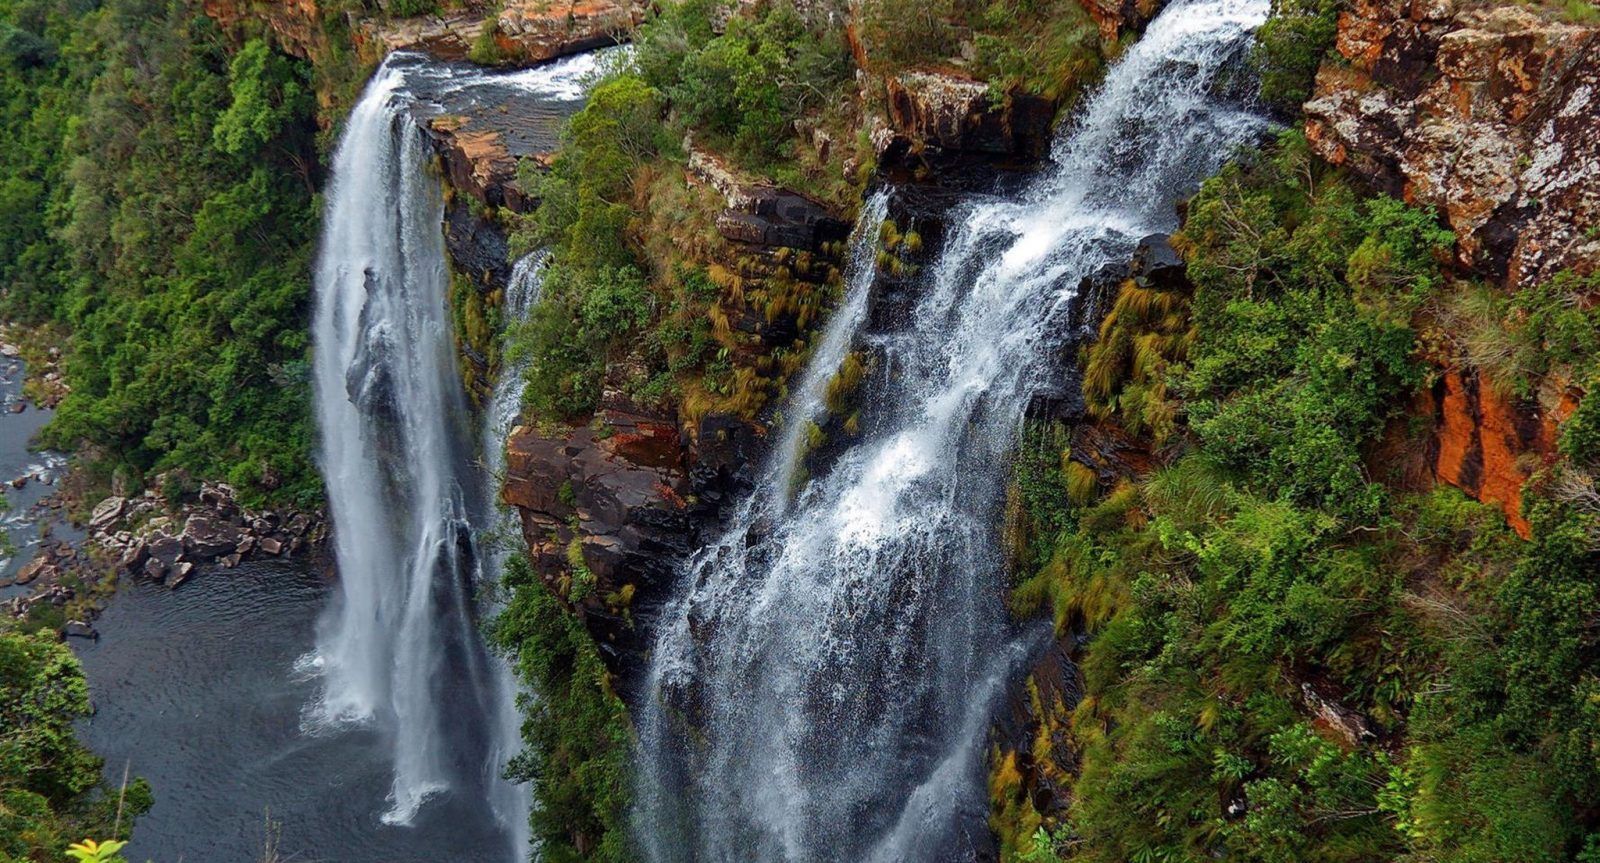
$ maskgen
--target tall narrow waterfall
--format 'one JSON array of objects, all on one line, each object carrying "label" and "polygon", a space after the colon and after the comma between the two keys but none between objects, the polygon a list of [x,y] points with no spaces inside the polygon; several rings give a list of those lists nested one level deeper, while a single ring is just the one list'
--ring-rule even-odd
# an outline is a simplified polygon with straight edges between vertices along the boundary
[{"label": "tall narrow waterfall", "polygon": [[[1006,460],[1030,397],[1045,385],[1052,355],[1067,343],[1066,316],[1082,279],[1107,264],[1126,262],[1141,235],[1174,228],[1174,202],[1265,126],[1224,94],[1254,28],[1265,19],[1270,0],[1177,0],[1131,46],[1057,143],[1053,167],[1013,199],[974,198],[952,213],[944,251],[922,277],[923,294],[903,328],[870,336],[888,368],[871,383],[861,439],[787,503],[797,440],[785,440],[767,468],[768,477],[735,515],[727,532],[690,563],[681,596],[666,610],[655,647],[640,725],[642,756],[636,835],[652,860],[957,860],[970,858],[988,811],[982,776],[986,730],[998,695],[1027,652],[1004,616],[997,522]],[[839,362],[825,350],[814,362]]]},{"label": "tall narrow waterfall", "polygon": [[[497,390],[482,427],[475,427],[458,375],[449,316],[441,182],[417,117],[441,98],[476,105],[474,89],[528,91],[569,113],[596,65],[592,55],[509,76],[429,62],[414,55],[396,55],[380,68],[347,121],[335,158],[315,283],[317,300],[314,322],[316,404],[339,575],[339,594],[320,625],[317,651],[305,663],[323,678],[322,698],[306,712],[312,730],[367,725],[392,742],[393,780],[385,822],[407,825],[430,794],[451,791],[491,805],[511,838],[513,860],[527,855],[527,793],[501,778],[503,764],[519,747],[514,685],[504,662],[486,653],[475,627],[477,585],[498,576],[499,556],[478,539],[496,525],[488,481],[500,456],[506,418],[519,402],[516,370]],[[512,314],[523,313],[538,287],[535,260],[517,266],[511,287]]]},{"label": "tall narrow waterfall", "polygon": [[[316,718],[325,723],[375,722],[394,739],[395,773],[387,822],[407,823],[428,795],[448,788],[460,775],[454,735],[444,734],[445,682],[463,687],[450,702],[471,710],[489,689],[470,619],[470,533],[468,453],[461,424],[468,413],[455,365],[446,303],[448,280],[442,234],[443,202],[438,178],[429,172],[427,143],[408,110],[404,70],[386,62],[350,116],[336,155],[316,278],[317,300],[314,329],[317,408],[339,574],[339,600],[325,621],[317,649],[326,685]],[[467,672],[444,675],[446,665]]]},{"label": "tall narrow waterfall", "polygon": [[[484,511],[494,544],[484,553],[480,581],[500,581],[512,544],[520,541],[519,522],[511,512],[503,510],[496,499],[505,464],[505,442],[520,412],[525,380],[526,361],[503,364],[483,414],[483,427],[479,436],[485,473],[492,480],[485,485]],[[523,746],[515,677],[503,657],[495,656],[498,712],[495,718],[493,756],[486,766],[491,772],[502,768]],[[513,267],[502,307],[506,322],[521,322],[541,299],[543,253],[537,251],[518,260]],[[508,825],[519,860],[529,845],[531,832],[528,824],[529,796],[526,790],[502,782],[492,785],[491,802],[502,822]],[[486,776],[492,782],[496,776]]]}]

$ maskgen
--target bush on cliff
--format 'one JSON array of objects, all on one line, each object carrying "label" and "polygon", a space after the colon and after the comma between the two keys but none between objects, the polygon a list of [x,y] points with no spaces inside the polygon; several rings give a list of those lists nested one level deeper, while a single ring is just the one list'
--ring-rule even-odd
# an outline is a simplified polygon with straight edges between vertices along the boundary
[{"label": "bush on cliff", "polygon": [[1272,15],[1258,31],[1252,59],[1261,80],[1260,95],[1266,104],[1282,112],[1294,114],[1311,95],[1316,74],[1322,62],[1333,46],[1337,33],[1337,16],[1344,0],[1274,0]]},{"label": "bush on cliff", "polygon": [[519,677],[537,696],[523,702],[525,748],[506,769],[509,778],[533,783],[536,805],[531,819],[535,838],[542,845],[542,859],[556,863],[591,861],[615,863],[631,859],[625,815],[629,799],[628,760],[632,747],[631,723],[594,645],[583,625],[539,578],[522,555],[509,560],[502,586],[509,602],[490,625],[491,640],[511,657]]},{"label": "bush on cliff", "polygon": [[1068,100],[1099,74],[1115,46],[1101,44],[1101,33],[1080,0],[999,0],[993,3],[970,0],[863,0],[857,20],[869,60],[886,71],[941,65],[961,57],[975,77],[988,82],[994,94],[1003,94],[1015,88],[1051,99]]},{"label": "bush on cliff", "polygon": [[[1059,628],[1082,628],[1095,636],[1080,658],[1087,692],[1071,723],[1081,765],[1066,818],[1014,843],[1037,860],[1103,861],[1223,858],[1256,861],[1561,861],[1600,847],[1589,801],[1600,791],[1596,642],[1585,623],[1600,600],[1600,513],[1555,485],[1587,462],[1558,466],[1527,490],[1534,540],[1519,544],[1497,511],[1449,489],[1418,491],[1403,468],[1427,430],[1397,413],[1426,380],[1419,354],[1447,342],[1435,329],[1446,292],[1441,270],[1450,241],[1430,214],[1364,194],[1306,152],[1302,137],[1291,132],[1269,151],[1222,171],[1191,201],[1180,237],[1194,293],[1172,292],[1193,322],[1192,339],[1167,339],[1159,369],[1179,423],[1156,470],[1117,484],[1086,504],[1067,494],[1042,494],[1037,468],[1020,484],[1037,541],[1012,602],[1020,612],[1050,602]],[[1536,371],[1569,362],[1588,331],[1569,320],[1546,329]],[[1119,317],[1085,358],[1147,338],[1150,318]],[[1117,373],[1098,390],[1108,422],[1143,406],[1119,399],[1132,365],[1098,362]]]}]

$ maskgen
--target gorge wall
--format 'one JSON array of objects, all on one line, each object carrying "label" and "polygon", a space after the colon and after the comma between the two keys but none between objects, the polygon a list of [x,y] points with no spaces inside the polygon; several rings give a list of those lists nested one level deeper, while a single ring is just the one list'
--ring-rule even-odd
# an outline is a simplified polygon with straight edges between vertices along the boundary
[{"label": "gorge wall", "polygon": [[[1409,3],[1357,2],[1339,18],[1337,51],[1344,62],[1325,62],[1305,111],[1306,133],[1318,155],[1382,190],[1417,205],[1437,208],[1457,235],[1457,257],[1466,277],[1484,279],[1511,289],[1547,280],[1565,270],[1587,275],[1600,267],[1600,176],[1600,27],[1557,20],[1522,7],[1437,0]],[[1553,453],[1555,427],[1576,406],[1578,391],[1560,384],[1537,399],[1507,397],[1503,384],[1446,365],[1432,395],[1438,442],[1432,465],[1437,476],[1482,500],[1499,503],[1521,534],[1528,535],[1519,492],[1535,468]]]},{"label": "gorge wall", "polygon": [[[772,412],[840,284],[843,242],[865,186],[887,179],[897,182],[869,314],[889,317],[905,307],[912,273],[938,250],[952,189],[1003,186],[1048,154],[1054,122],[1078,91],[1044,93],[1013,81],[997,91],[971,60],[971,43],[915,63],[872,41],[864,11],[810,3],[849,25],[853,78],[840,124],[793,123],[804,178],[767,176],[732,157],[727,140],[687,135],[676,157],[648,164],[628,204],[638,211],[688,210],[660,220],[636,217],[623,231],[664,283],[679,264],[707,274],[716,294],[708,312],[737,383],[731,390],[644,398],[628,384],[646,364],[635,351],[610,352],[594,410],[575,418],[532,417],[510,436],[503,501],[517,509],[530,562],[539,579],[583,626],[629,706],[652,624],[683,562],[725,515],[724,506],[749,489],[752,467],[769,448]],[[1301,116],[1313,153],[1367,187],[1437,211],[1456,235],[1450,277],[1513,291],[1564,271],[1592,274],[1599,266],[1600,183],[1600,29],[1525,8],[1440,0],[1388,3],[1357,0],[1337,18],[1336,58],[1323,62]],[[1584,381],[1550,381],[1537,393],[1518,395],[1444,346],[1430,350],[1435,380],[1401,420],[1431,425],[1422,472],[1497,507],[1520,535],[1532,535],[1522,501],[1526,483],[1555,460],[1558,431],[1583,396]],[[505,285],[514,220],[539,206],[524,177],[549,170],[556,155],[521,136],[529,120],[504,104],[434,118],[428,123],[452,197],[445,227],[455,265],[488,308]],[[1011,696],[990,737],[996,818],[1014,832],[1063,817],[1081,764],[1071,731],[1085,682],[1074,663],[1085,641],[1075,627],[1060,632]],[[477,6],[390,22],[339,13],[361,58],[403,48],[512,64],[546,59],[612,41],[647,16],[642,3]],[[1069,379],[1066,398],[1032,413],[1072,420],[1069,460],[1104,490],[1144,478],[1162,456],[1151,435],[1085,416]],[[259,18],[287,50],[315,59],[329,56],[328,14],[311,2],[247,6],[212,0],[206,10],[224,24]],[[1173,294],[1188,291],[1180,255],[1157,236],[1123,272],[1104,273],[1091,316],[1103,314],[1127,282]],[[1100,62],[1160,11],[1162,3],[1085,1],[1080,8],[1097,34]],[[1363,728],[1321,682],[1306,681],[1302,708],[1328,727]],[[487,349],[464,345],[481,384],[494,374]],[[844,440],[845,415],[818,429],[824,439]],[[598,837],[574,826],[568,837],[576,847],[594,848]]]}]

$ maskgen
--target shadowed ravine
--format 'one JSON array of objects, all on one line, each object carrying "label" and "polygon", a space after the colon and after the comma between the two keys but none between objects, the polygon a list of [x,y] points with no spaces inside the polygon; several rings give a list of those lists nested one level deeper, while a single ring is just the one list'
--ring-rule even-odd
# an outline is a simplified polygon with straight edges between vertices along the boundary
[{"label": "shadowed ravine", "polygon": [[[1066,323],[1080,283],[1105,265],[1126,262],[1140,237],[1175,227],[1174,203],[1266,125],[1228,93],[1253,29],[1267,17],[1267,0],[1190,0],[1173,4],[1125,54],[1056,143],[1053,166],[1013,199],[973,198],[953,211],[944,251],[922,277],[922,297],[900,329],[863,333],[858,308],[870,286],[877,204],[857,241],[850,292],[805,381],[825,381],[852,340],[867,343],[882,358],[863,412],[861,440],[789,499],[799,435],[785,433],[760,485],[731,520],[731,527],[692,560],[657,636],[640,719],[641,765],[635,836],[653,861],[836,860],[961,860],[988,844],[982,756],[994,702],[1029,650],[1002,610],[1003,572],[996,525],[1006,459],[1030,399],[1047,383],[1051,355],[1077,336]],[[815,387],[802,382],[791,423],[815,414]]]}]

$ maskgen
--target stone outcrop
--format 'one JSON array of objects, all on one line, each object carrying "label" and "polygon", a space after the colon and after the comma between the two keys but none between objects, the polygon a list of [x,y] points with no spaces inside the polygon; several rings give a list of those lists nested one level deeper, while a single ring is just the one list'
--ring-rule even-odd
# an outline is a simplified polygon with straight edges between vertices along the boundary
[{"label": "stone outcrop", "polygon": [[686,141],[688,175],[691,182],[709,185],[723,197],[727,207],[715,218],[718,232],[725,239],[750,246],[781,247],[812,252],[822,252],[825,245],[846,238],[851,226],[837,218],[824,206],[801,194],[763,182],[743,180],[715,153],[695,147],[692,141]]},{"label": "stone outcrop", "polygon": [[990,87],[984,82],[945,72],[911,71],[886,79],[888,117],[895,134],[911,145],[991,155],[1037,158],[1049,147],[1050,129],[1057,108],[1054,102],[1018,91],[998,100],[991,98]]},{"label": "stone outcrop", "polygon": [[1314,727],[1336,736],[1347,747],[1353,749],[1374,739],[1376,735],[1366,717],[1344,705],[1341,701],[1334,697],[1326,685],[1305,681],[1300,683],[1297,695],[1302,709],[1312,718]]},{"label": "stone outcrop", "polygon": [[804,195],[761,180],[742,177],[716,154],[696,146],[692,140],[684,142],[687,153],[686,179],[689,185],[714,189],[725,205],[713,219],[720,242],[717,248],[702,250],[705,263],[720,287],[727,288],[737,282],[743,289],[725,293],[717,305],[729,328],[745,336],[734,349],[735,360],[751,363],[798,338],[812,321],[826,284],[836,284],[842,277],[842,249],[852,227],[823,204]]},{"label": "stone outcrop", "polygon": [[508,439],[503,501],[519,510],[530,562],[556,594],[564,598],[583,621],[611,663],[640,656],[632,641],[638,635],[631,616],[634,594],[667,584],[692,538],[688,465],[675,418],[605,409],[590,424],[550,435],[530,426],[517,426]]},{"label": "stone outcrop", "polygon": [[1109,44],[1115,42],[1122,33],[1130,31],[1138,32],[1166,6],[1166,0],[1079,0],[1099,27],[1103,41]]},{"label": "stone outcrop", "polygon": [[516,181],[517,161],[501,131],[491,128],[472,128],[472,119],[456,115],[432,119],[426,126],[436,144],[452,188],[459,193],[465,193],[491,206],[506,206],[518,212],[525,212],[533,208]]},{"label": "stone outcrop", "polygon": [[1071,787],[1079,772],[1079,758],[1071,727],[1071,716],[1084,695],[1082,674],[1071,658],[1076,646],[1074,635],[1052,640],[1035,661],[1027,676],[1009,687],[1003,708],[990,729],[992,768],[990,790],[997,817],[1010,821],[1009,828],[1030,834],[1042,818],[1056,822],[1064,817],[1071,803]]},{"label": "stone outcrop", "polygon": [[1537,400],[1518,400],[1502,394],[1473,370],[1448,369],[1443,372],[1426,401],[1433,411],[1434,436],[1428,455],[1432,475],[1483,502],[1500,506],[1512,528],[1525,538],[1530,536],[1531,526],[1521,513],[1522,489],[1535,470],[1554,460],[1560,424],[1577,406],[1577,394],[1569,389],[1558,397],[1553,408],[1546,411]]},{"label": "stone outcrop", "polygon": [[1438,207],[1456,233],[1462,263],[1515,285],[1539,281],[1566,267],[1589,273],[1600,267],[1600,238],[1590,229],[1600,222],[1600,27],[1551,21],[1514,4],[1471,9],[1463,0],[1414,0],[1408,4],[1360,0],[1341,16],[1337,48],[1349,64],[1325,64],[1319,75],[1314,98],[1305,106],[1307,134],[1319,155],[1356,173],[1376,187],[1418,204]]},{"label": "stone outcrop", "polygon": [[191,577],[201,565],[214,564],[226,569],[254,557],[291,555],[322,546],[327,527],[319,516],[306,513],[250,512],[239,505],[230,485],[203,483],[196,501],[169,512],[162,498],[153,490],[134,497],[113,496],[100,502],[91,513],[87,526],[90,541],[114,561],[118,572],[177,587]]},{"label": "stone outcrop", "polygon": [[325,55],[329,43],[321,25],[325,12],[316,0],[204,0],[202,8],[206,16],[217,22],[225,32],[242,32],[250,28],[240,26],[252,22],[260,22],[273,39],[285,52],[303,59],[311,60]]},{"label": "stone outcrop", "polygon": [[535,63],[619,42],[642,20],[650,4],[634,0],[507,0],[499,4],[471,4],[458,12],[389,21],[366,21],[361,26],[362,35],[381,48],[381,53],[407,48],[421,49],[443,59],[465,59],[481,38],[493,39],[496,54],[506,63],[519,64]]},{"label": "stone outcrop", "polygon": [[[1456,234],[1459,264],[1515,288],[1544,281],[1565,268],[1584,273],[1600,270],[1600,186],[1600,27],[1556,21],[1526,7],[1453,0],[1416,0],[1400,4],[1358,0],[1340,17],[1336,48],[1346,63],[1325,63],[1318,76],[1315,95],[1305,106],[1307,135],[1317,153],[1379,189],[1418,205],[1436,207]],[[1548,404],[1507,398],[1471,369],[1444,368],[1421,410],[1432,412],[1435,431],[1425,459],[1431,476],[1501,508],[1513,528],[1526,537],[1531,529],[1521,513],[1522,488],[1534,471],[1552,458],[1559,423],[1576,399],[1568,392]]]}]

